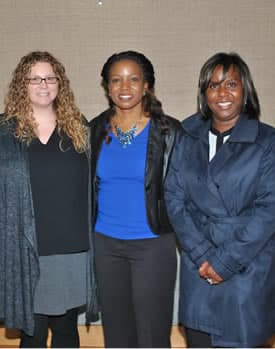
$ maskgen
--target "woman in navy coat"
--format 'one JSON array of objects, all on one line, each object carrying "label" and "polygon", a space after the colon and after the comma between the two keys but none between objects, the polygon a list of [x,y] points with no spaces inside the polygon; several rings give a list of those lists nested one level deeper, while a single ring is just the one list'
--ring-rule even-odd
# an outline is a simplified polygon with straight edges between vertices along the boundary
[{"label": "woman in navy coat", "polygon": [[275,128],[259,122],[260,106],[249,69],[240,56],[236,54],[218,53],[208,59],[201,69],[199,83],[199,99],[200,111],[183,122],[184,134],[178,140],[171,161],[170,169],[166,179],[166,201],[170,220],[182,245],[181,262],[180,319],[186,329],[188,347],[254,347],[259,345],[275,332],[275,161]]}]

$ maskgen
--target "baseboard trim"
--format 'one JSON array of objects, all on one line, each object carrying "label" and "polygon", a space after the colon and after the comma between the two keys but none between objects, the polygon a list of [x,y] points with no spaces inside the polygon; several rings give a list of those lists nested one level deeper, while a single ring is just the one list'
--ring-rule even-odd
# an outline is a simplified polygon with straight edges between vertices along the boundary
[{"label": "baseboard trim", "polygon": [[[79,324],[79,328],[80,340],[81,348],[103,348],[103,340],[102,325],[92,325],[88,327]],[[19,331],[15,330],[5,329],[4,327],[0,327],[0,348],[15,348],[19,346]],[[173,326],[171,336],[172,348],[185,348],[186,345],[183,334],[183,329],[178,326]],[[50,341],[50,335],[49,337],[49,343]]]},{"label": "baseboard trim", "polygon": [[[103,334],[101,325],[92,325],[88,327],[83,325],[79,325],[79,329],[80,339],[81,348],[103,348]],[[0,327],[0,348],[18,348],[19,344],[19,331],[16,330],[6,329],[4,327]],[[186,343],[184,337],[184,330],[182,327],[174,325],[172,327],[171,338],[172,348],[186,348]],[[261,347],[271,348],[275,348],[275,334]],[[50,335],[49,337],[49,344],[50,342]]]}]

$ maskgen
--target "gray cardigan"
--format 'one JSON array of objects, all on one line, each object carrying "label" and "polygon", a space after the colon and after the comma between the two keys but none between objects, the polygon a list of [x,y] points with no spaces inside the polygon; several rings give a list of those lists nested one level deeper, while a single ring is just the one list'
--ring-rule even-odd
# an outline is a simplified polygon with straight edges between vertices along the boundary
[{"label": "gray cardigan", "polygon": [[[36,237],[35,222],[29,172],[29,164],[27,146],[23,143],[19,142],[13,135],[14,123],[1,123],[4,115],[0,115],[0,318],[4,323],[7,328],[16,328],[24,330],[27,334],[32,335],[34,330],[33,311],[33,302],[35,289],[39,276],[39,260]],[[86,316],[87,322],[95,320],[98,310],[94,269],[94,258],[92,244],[91,223],[89,218],[90,257],[89,270],[87,277],[88,281],[87,303]],[[88,187],[89,206],[91,204],[90,195],[91,191]],[[90,150],[87,153],[87,158],[90,159]],[[91,216],[91,209],[89,208],[89,216]],[[89,159],[89,169],[90,171],[90,161]]]}]

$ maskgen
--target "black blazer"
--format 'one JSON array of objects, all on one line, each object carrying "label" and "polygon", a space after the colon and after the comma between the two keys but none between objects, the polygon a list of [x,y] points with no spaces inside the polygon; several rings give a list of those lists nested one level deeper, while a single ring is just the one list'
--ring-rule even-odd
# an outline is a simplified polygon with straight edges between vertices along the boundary
[{"label": "black blazer", "polygon": [[[163,126],[158,118],[152,118],[149,133],[147,149],[145,177],[144,189],[145,191],[147,217],[148,223],[152,231],[157,234],[161,234],[173,232],[172,228],[169,221],[164,201],[163,188],[163,184],[168,168],[172,150],[175,142],[176,133],[183,130],[179,121],[169,116],[163,116],[164,122],[166,126],[167,132],[163,132]],[[95,225],[97,210],[97,179],[96,175],[97,169],[97,163],[105,131],[106,125],[108,121],[108,111],[106,111],[90,121],[91,133],[91,152],[92,160],[91,164],[92,170],[92,195],[93,221]]]}]

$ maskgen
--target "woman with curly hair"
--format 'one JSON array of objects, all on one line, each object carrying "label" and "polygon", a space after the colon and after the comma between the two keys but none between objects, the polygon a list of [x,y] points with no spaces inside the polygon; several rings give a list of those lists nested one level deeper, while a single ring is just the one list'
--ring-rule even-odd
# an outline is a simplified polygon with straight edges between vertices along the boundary
[{"label": "woman with curly hair", "polygon": [[163,198],[163,181],[165,177],[176,134],[181,128],[179,121],[164,114],[160,102],[154,94],[155,75],[153,66],[149,59],[139,52],[125,51],[111,56],[104,65],[101,73],[103,85],[109,100],[110,108],[91,121],[93,189],[93,210],[95,237],[95,251],[96,271],[101,308],[105,343],[106,347],[129,347],[133,348],[170,347],[170,334],[172,321],[174,288],[176,275],[176,250],[175,237],[168,219]]},{"label": "woman with curly hair", "polygon": [[79,307],[85,305],[87,320],[91,320],[96,311],[96,301],[91,234],[91,225],[88,217],[90,201],[89,196],[90,156],[89,135],[87,123],[75,103],[74,96],[63,65],[49,53],[36,51],[22,57],[13,74],[5,101],[5,110],[0,122],[0,189],[1,193],[0,212],[0,318],[3,318],[7,327],[21,329],[21,347],[46,347],[49,327],[52,332],[52,347],[79,347],[79,337],[77,327]]}]

